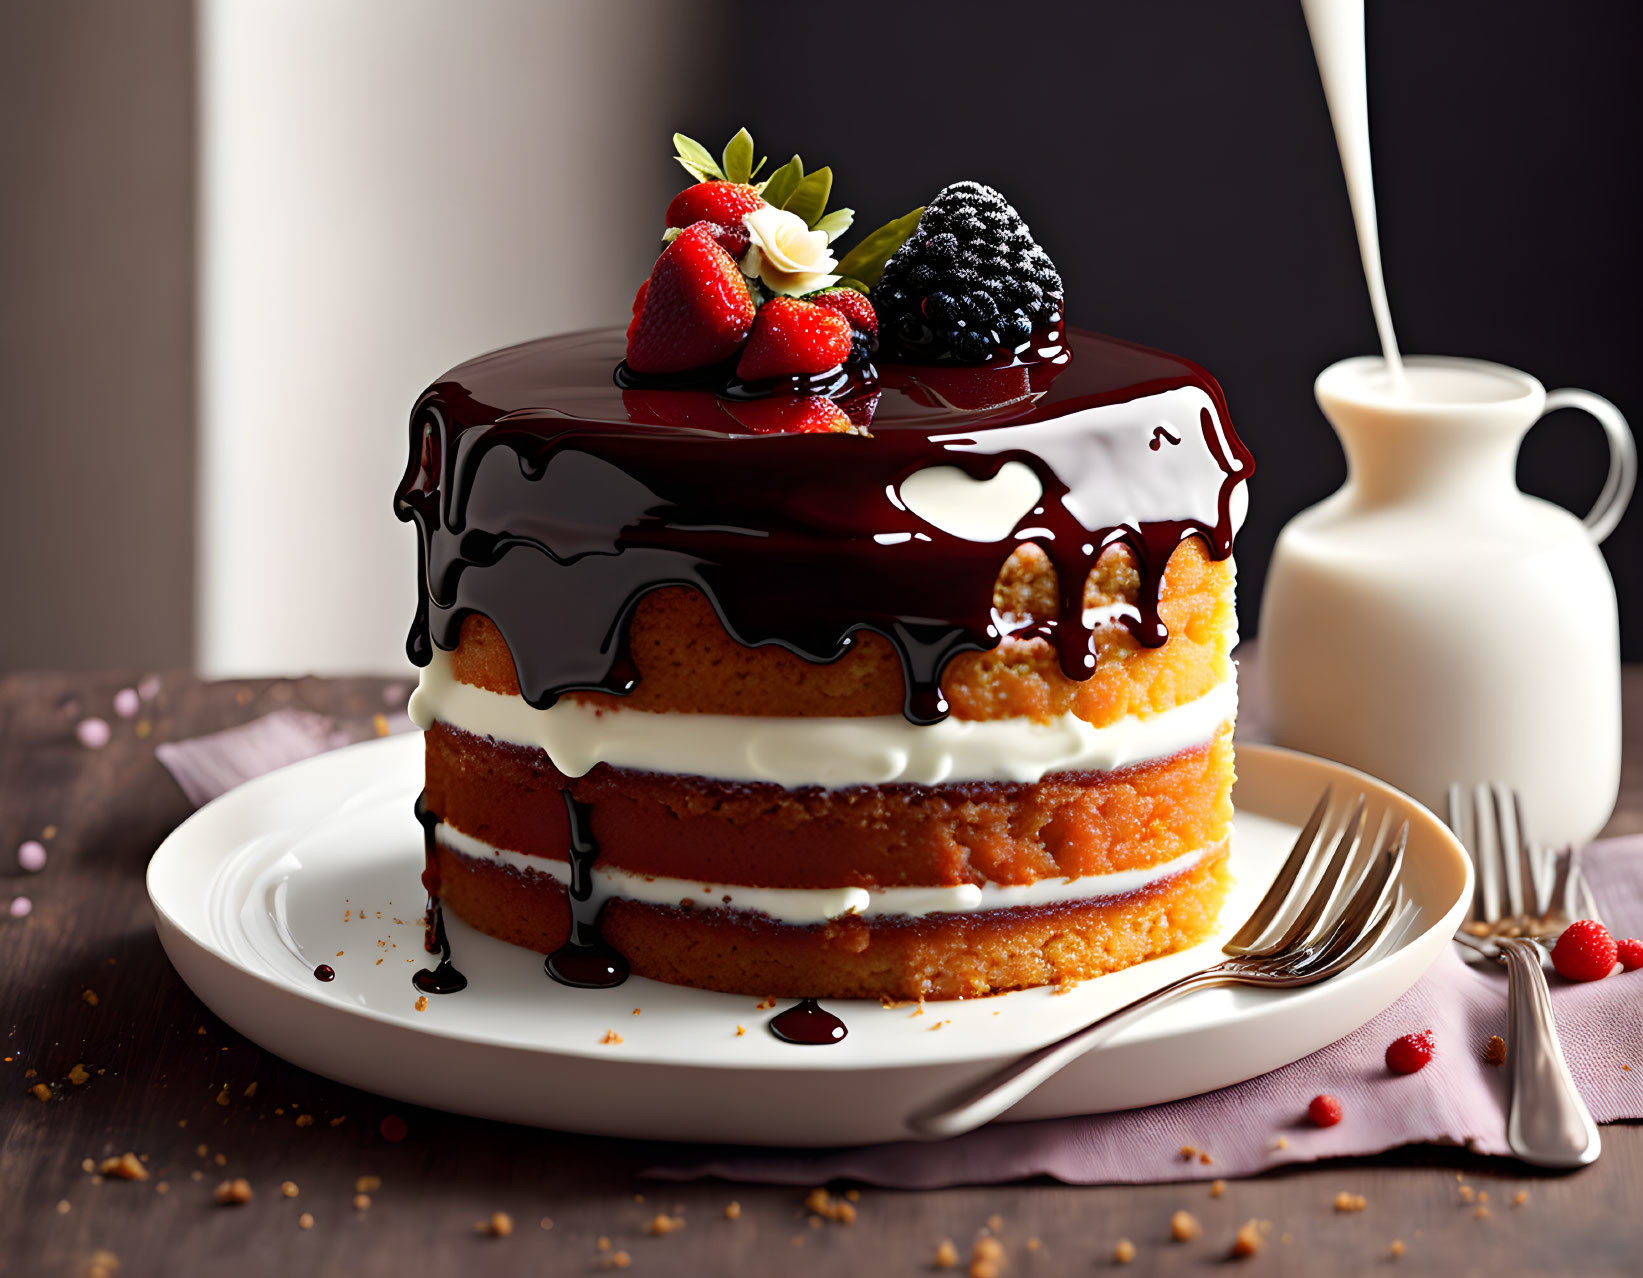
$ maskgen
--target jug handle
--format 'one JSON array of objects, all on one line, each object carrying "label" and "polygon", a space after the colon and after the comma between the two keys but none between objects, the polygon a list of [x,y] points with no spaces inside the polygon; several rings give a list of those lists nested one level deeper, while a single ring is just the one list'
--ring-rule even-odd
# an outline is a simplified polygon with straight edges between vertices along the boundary
[{"label": "jug handle", "polygon": [[1584,518],[1583,523],[1595,543],[1601,543],[1616,527],[1624,513],[1635,486],[1637,475],[1637,456],[1634,440],[1626,421],[1615,405],[1594,393],[1578,389],[1564,388],[1550,391],[1546,395],[1544,413],[1567,407],[1583,411],[1595,418],[1605,431],[1610,451],[1610,468],[1603,488],[1593,508]]}]

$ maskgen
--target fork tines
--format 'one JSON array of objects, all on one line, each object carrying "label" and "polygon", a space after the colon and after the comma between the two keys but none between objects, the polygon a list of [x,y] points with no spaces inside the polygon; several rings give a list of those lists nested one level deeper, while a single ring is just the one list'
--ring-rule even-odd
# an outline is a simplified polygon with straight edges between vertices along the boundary
[{"label": "fork tines", "polygon": [[1475,884],[1472,918],[1492,922],[1504,917],[1516,919],[1545,915],[1551,903],[1545,870],[1547,853],[1528,838],[1521,803],[1515,791],[1501,784],[1480,784],[1473,786],[1451,785],[1448,792],[1448,822],[1464,846],[1474,855]]},{"label": "fork tines", "polygon": [[1269,890],[1243,927],[1224,948],[1228,954],[1251,960],[1285,962],[1296,973],[1350,965],[1372,949],[1399,912],[1394,901],[1409,829],[1407,821],[1392,832],[1390,814],[1383,815],[1372,838],[1365,838],[1367,799],[1362,793],[1354,797],[1344,815],[1332,809],[1332,792],[1326,790],[1311,814]]}]

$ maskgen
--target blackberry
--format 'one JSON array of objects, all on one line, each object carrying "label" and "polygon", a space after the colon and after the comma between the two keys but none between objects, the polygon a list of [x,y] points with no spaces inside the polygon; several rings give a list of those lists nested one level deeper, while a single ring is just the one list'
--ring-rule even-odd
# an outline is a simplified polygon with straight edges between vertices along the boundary
[{"label": "blackberry", "polygon": [[948,185],[927,205],[908,241],[890,258],[871,297],[881,320],[883,343],[904,357],[978,363],[1024,345],[1034,330],[1059,322],[1063,298],[1060,274],[1017,212],[997,190],[971,180]]}]

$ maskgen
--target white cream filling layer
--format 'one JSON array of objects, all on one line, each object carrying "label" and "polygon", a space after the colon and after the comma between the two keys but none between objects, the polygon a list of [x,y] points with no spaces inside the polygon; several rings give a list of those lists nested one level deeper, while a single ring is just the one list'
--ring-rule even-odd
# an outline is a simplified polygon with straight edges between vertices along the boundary
[{"label": "white cream filling layer", "polygon": [[[865,918],[960,913],[1098,900],[1132,893],[1191,869],[1206,853],[1195,850],[1156,867],[1065,879],[1048,879],[1021,885],[996,884],[881,888],[759,888],[644,875],[595,863],[592,876],[596,902],[615,897],[665,907],[724,908],[759,912],[785,925],[813,925],[852,915]],[[478,860],[499,863],[520,872],[546,874],[565,885],[569,880],[569,863],[500,849],[440,822],[435,828],[434,840],[455,853]]]},{"label": "white cream filling layer", "polygon": [[913,725],[900,715],[861,717],[768,717],[664,713],[603,709],[565,698],[546,710],[532,707],[521,697],[497,693],[455,680],[447,653],[436,648],[409,703],[408,714],[424,730],[438,722],[495,741],[545,750],[555,767],[568,776],[581,776],[598,763],[636,771],[702,776],[729,781],[777,783],[786,787],[940,783],[966,781],[1036,782],[1051,772],[1110,771],[1205,746],[1237,711],[1236,681],[1232,675],[1198,699],[1145,718],[1131,716],[1098,728],[1069,713],[1044,722],[1022,718],[982,721],[948,719],[926,726]]}]

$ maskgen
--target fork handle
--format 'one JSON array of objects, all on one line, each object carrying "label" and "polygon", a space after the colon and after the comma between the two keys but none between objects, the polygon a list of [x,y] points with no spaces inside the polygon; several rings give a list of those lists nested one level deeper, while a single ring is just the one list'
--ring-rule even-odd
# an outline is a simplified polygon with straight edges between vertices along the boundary
[{"label": "fork handle", "polygon": [[976,1082],[967,1085],[921,1109],[907,1119],[907,1127],[917,1136],[934,1139],[962,1135],[996,1118],[1074,1060],[1094,1049],[1139,1015],[1196,990],[1226,983],[1228,976],[1224,963],[1180,978],[1016,1060]]},{"label": "fork handle", "polygon": [[1508,1057],[1510,1092],[1506,1137],[1513,1153],[1526,1162],[1545,1167],[1569,1168],[1587,1165],[1596,1160],[1602,1150],[1599,1132],[1569,1073],[1553,1017],[1539,944],[1525,937],[1500,941],[1500,950],[1508,972]]}]

